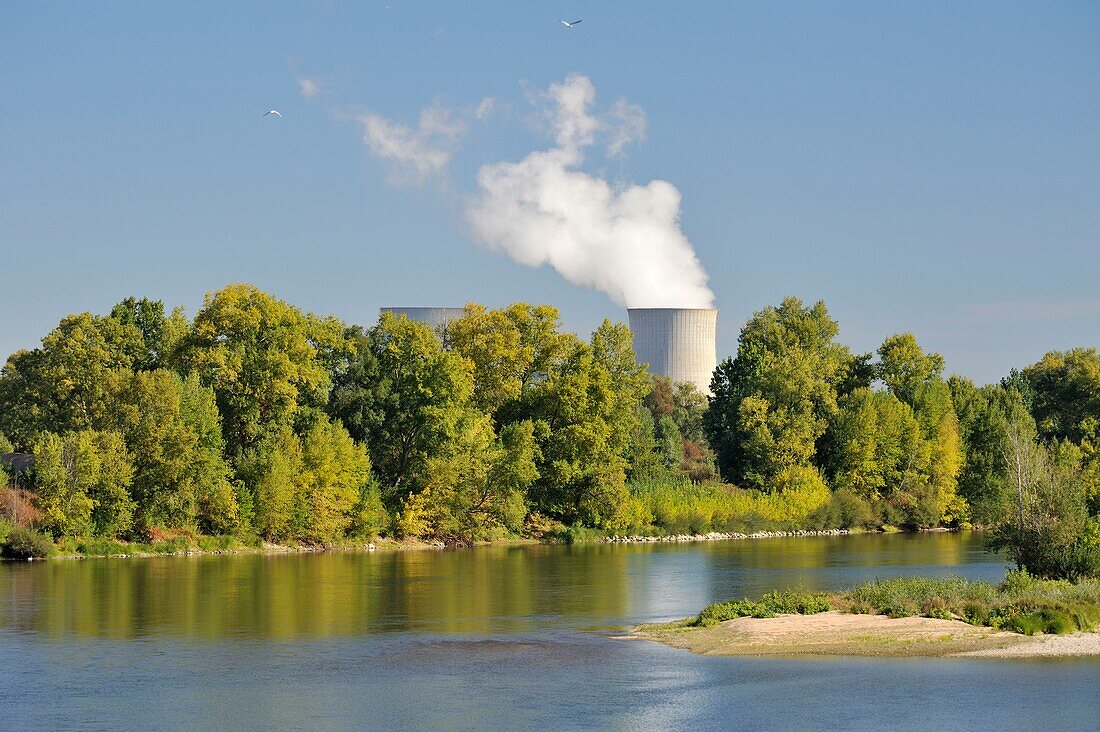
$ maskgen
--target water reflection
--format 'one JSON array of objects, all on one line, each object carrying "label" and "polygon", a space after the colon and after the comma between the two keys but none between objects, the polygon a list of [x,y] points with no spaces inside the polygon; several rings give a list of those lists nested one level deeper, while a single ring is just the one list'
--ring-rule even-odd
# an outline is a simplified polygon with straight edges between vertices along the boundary
[{"label": "water reflection", "polygon": [[365,635],[400,631],[436,634],[508,634],[553,629],[581,629],[684,616],[711,601],[799,584],[813,588],[831,588],[876,576],[923,571],[997,577],[1003,562],[982,552],[980,536],[935,534],[762,540],[691,545],[620,545],[495,547],[458,551],[381,552],[372,554],[256,555],[72,561],[0,565],[0,627],[59,639],[69,636],[124,639],[159,635],[211,640],[232,637],[283,640]]}]

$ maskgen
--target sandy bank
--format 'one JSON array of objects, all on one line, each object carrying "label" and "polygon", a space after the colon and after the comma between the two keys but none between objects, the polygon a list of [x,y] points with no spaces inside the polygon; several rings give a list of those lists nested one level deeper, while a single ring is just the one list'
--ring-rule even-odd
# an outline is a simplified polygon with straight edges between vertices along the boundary
[{"label": "sandy bank", "polygon": [[747,617],[731,620],[710,628],[692,628],[680,623],[641,626],[633,631],[630,637],[652,640],[705,655],[782,655],[913,656],[941,657],[946,656],[1001,657],[1007,658],[1100,655],[1100,633],[1077,633],[1065,636],[1027,636],[970,625],[960,621],[913,617],[893,619],[879,615],[850,614],[832,611],[813,615],[786,615],[762,619]]}]

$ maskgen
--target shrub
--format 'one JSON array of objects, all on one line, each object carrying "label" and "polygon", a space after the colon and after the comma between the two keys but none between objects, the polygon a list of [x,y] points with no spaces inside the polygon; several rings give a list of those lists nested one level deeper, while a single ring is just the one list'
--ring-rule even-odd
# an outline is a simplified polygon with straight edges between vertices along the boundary
[{"label": "shrub", "polygon": [[879,580],[862,584],[845,593],[845,598],[850,602],[859,602],[870,606],[881,614],[900,613],[907,615],[919,614],[921,608],[932,602],[934,598],[945,607],[960,606],[969,602],[993,603],[998,590],[987,582],[972,582],[959,577],[935,578],[916,577]]},{"label": "shrub", "polygon": [[887,604],[882,610],[882,614],[884,614],[891,618],[913,617],[920,613],[919,609],[915,603],[905,600],[899,600],[899,601]]},{"label": "shrub", "polygon": [[875,513],[869,503],[849,490],[841,489],[834,493],[825,504],[815,511],[808,519],[809,528],[821,529],[832,528],[850,529],[855,528],[868,528],[877,525]]},{"label": "shrub", "polygon": [[1008,630],[1030,636],[1037,633],[1060,634],[1069,634],[1079,629],[1073,617],[1067,612],[1054,608],[1044,608],[1030,612],[1026,612],[1017,607],[1009,606],[998,612],[992,619],[993,627],[1004,630]]},{"label": "shrub", "polygon": [[925,617],[939,619],[950,620],[954,618],[954,614],[950,611],[946,602],[941,597],[932,597],[921,606],[921,615]]},{"label": "shrub", "polygon": [[1066,633],[1078,630],[1090,630],[1100,623],[1100,580],[1086,580],[1075,583],[1064,580],[1042,580],[1023,572],[1014,570],[1007,573],[1005,579],[996,587],[985,582],[973,582],[958,577],[940,578],[899,578],[865,583],[837,596],[835,602],[839,608],[856,613],[878,613],[894,617],[906,617],[919,614],[929,617],[947,619],[958,617],[973,625],[988,626],[1030,635],[1036,633]]},{"label": "shrub", "polygon": [[746,599],[713,604],[705,608],[694,621],[694,625],[708,627],[732,619],[740,617],[770,618],[782,614],[815,614],[828,611],[831,607],[825,595],[800,591],[788,590],[782,592],[776,591],[765,594],[759,602]]},{"label": "shrub", "polygon": [[962,616],[970,625],[985,626],[989,625],[990,614],[990,610],[988,606],[979,602],[969,602],[964,605]]},{"label": "shrub", "polygon": [[9,559],[20,559],[43,558],[51,554],[54,548],[53,542],[47,537],[23,526],[13,524],[0,543],[0,556]]},{"label": "shrub", "polygon": [[561,529],[553,535],[557,542],[568,544],[578,544],[599,542],[606,537],[606,533],[600,530],[579,526],[572,526]]}]

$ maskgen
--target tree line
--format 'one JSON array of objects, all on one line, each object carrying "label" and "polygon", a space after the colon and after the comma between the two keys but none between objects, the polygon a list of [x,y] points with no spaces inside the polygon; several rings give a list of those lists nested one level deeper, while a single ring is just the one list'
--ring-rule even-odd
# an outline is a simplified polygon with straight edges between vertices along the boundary
[{"label": "tree line", "polygon": [[[1001,525],[1012,515],[1023,531],[1020,492],[1063,481],[1082,527],[1095,519],[1100,478],[1100,359],[1093,348],[1053,354],[993,385],[979,387],[960,377],[945,378],[943,358],[923,351],[910,333],[890,336],[874,354],[855,354],[837,341],[838,327],[821,302],[808,307],[793,297],[753,315],[741,332],[737,353],[716,368],[709,400],[689,385],[649,376],[635,361],[630,331],[606,320],[587,341],[562,331],[557,309],[520,303],[495,310],[472,304],[442,331],[386,313],[369,329],[310,314],[251,286],[236,283],[209,295],[193,319],[149,299],[127,298],[106,315],[66,316],[37,348],[12,354],[0,374],[0,450],[34,453],[34,469],[20,490],[7,489],[2,507],[7,515],[58,537],[151,538],[186,531],[273,541],[329,542],[384,534],[461,542],[582,527],[608,532],[728,529],[747,524],[857,526]],[[1010,470],[1012,437],[1037,466],[1025,480]]]}]

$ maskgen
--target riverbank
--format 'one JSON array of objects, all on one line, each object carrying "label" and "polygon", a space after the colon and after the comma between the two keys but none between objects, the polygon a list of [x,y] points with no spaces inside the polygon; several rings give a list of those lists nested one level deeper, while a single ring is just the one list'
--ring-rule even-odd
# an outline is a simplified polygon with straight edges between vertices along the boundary
[{"label": "riverbank", "polygon": [[[179,556],[252,555],[310,554],[329,552],[340,553],[359,553],[440,550],[447,548],[443,542],[431,542],[416,540],[400,540],[383,538],[370,542],[344,542],[335,544],[297,545],[284,545],[265,542],[259,546],[228,546],[216,548],[204,548],[200,546],[177,547],[169,546],[158,548],[140,544],[124,544],[113,541],[114,546],[104,551],[95,550],[87,552],[60,551],[47,558],[55,560],[71,560],[109,558],[141,558]],[[508,539],[495,542],[485,542],[479,545],[496,545],[519,546],[539,544],[535,539]]]},{"label": "riverbank", "polygon": [[345,541],[323,544],[281,544],[266,542],[252,547],[231,537],[189,537],[151,543],[127,542],[116,540],[68,540],[57,546],[49,556],[36,559],[141,558],[161,556],[197,556],[210,555],[316,553],[329,551],[352,552],[437,550],[460,547],[578,544],[634,544],[736,541],[776,538],[843,536],[871,532],[843,529],[764,531],[749,533],[727,532],[711,532],[703,534],[637,535],[604,535],[588,530],[550,535],[543,538],[510,538],[476,542],[470,545],[452,545],[436,540],[378,538],[373,541]]},{"label": "riverbank", "polygon": [[736,532],[710,532],[703,534],[647,535],[628,535],[622,536],[614,535],[603,538],[603,543],[681,543],[772,538],[793,537],[838,536],[862,532],[846,529],[826,529],[822,530],[763,531],[745,534]]},{"label": "riverbank", "polygon": [[640,626],[624,637],[654,641],[702,655],[755,656],[965,657],[1006,658],[1100,656],[1100,632],[1080,632],[1064,635],[1027,636],[1012,632],[971,625],[962,621],[922,617],[891,618],[881,615],[851,614],[834,610],[812,615],[787,614],[769,618],[740,617],[711,627],[691,627],[685,622]]}]

